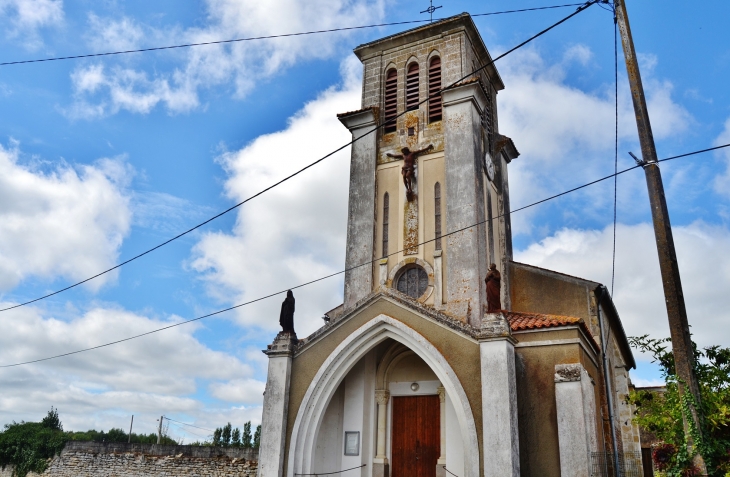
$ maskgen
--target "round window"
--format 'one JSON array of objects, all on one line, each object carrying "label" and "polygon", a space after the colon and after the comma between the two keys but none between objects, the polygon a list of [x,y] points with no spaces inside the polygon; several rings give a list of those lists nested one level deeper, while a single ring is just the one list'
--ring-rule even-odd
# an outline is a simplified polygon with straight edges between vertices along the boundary
[{"label": "round window", "polygon": [[428,285],[428,274],[421,266],[415,265],[401,272],[396,281],[396,288],[398,291],[414,298],[418,298],[426,292]]}]

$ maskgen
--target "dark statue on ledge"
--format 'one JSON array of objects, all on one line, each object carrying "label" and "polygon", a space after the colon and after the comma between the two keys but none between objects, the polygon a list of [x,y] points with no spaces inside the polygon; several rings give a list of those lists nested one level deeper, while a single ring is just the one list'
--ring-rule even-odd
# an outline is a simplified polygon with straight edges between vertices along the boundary
[{"label": "dark statue on ledge", "polygon": [[487,296],[487,313],[497,313],[501,311],[501,299],[500,295],[501,281],[501,275],[497,269],[496,264],[492,263],[489,268],[489,270],[485,279]]},{"label": "dark statue on ledge", "polygon": [[287,295],[281,306],[280,318],[279,322],[282,328],[282,333],[288,333],[296,338],[296,334],[294,330],[294,323],[295,301],[292,291],[288,289]]},{"label": "dark statue on ledge", "polygon": [[399,159],[404,159],[404,163],[402,169],[403,180],[406,188],[406,195],[408,202],[412,201],[414,196],[412,188],[412,178],[414,174],[415,165],[415,161],[418,156],[423,153],[429,151],[435,147],[431,144],[425,148],[418,150],[412,151],[407,147],[403,147],[401,150],[402,154],[396,154],[386,153],[388,157]]}]

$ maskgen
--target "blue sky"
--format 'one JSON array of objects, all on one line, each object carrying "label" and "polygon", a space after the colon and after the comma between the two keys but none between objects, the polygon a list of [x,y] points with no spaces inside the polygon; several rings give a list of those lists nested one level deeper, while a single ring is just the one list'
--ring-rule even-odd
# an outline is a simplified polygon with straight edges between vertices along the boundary
[{"label": "blue sky", "polygon": [[[69,285],[150,247],[224,209],[350,140],[346,129],[337,122],[335,113],[359,108],[360,68],[351,51],[358,44],[407,28],[381,28],[166,51],[0,67],[0,277],[3,304],[15,304]],[[343,266],[349,151],[343,151],[283,186],[174,243],[87,285],[20,309],[0,313],[0,364],[29,360],[118,339],[245,301],[340,270]],[[152,432],[160,414],[207,428],[259,420],[266,361],[260,351],[275,336],[281,296],[242,309],[114,347],[39,364],[0,370],[0,423],[42,417],[51,405],[58,407],[67,429],[125,427],[133,413],[137,430]],[[613,172],[614,123],[613,24],[611,14],[595,6],[496,65],[507,87],[498,97],[500,132],[513,138],[522,155],[510,165],[511,201],[515,208]],[[224,0],[139,2],[67,0],[0,0],[0,62],[420,19],[428,3],[373,0]],[[730,43],[722,19],[730,17],[730,5],[720,0],[705,0],[699,7],[676,1],[658,2],[631,0],[628,4],[660,158],[730,142]],[[730,318],[721,293],[730,286],[730,153],[719,151],[662,165],[691,323],[699,344],[729,345]],[[608,182],[513,215],[515,259],[610,284],[614,185]],[[644,179],[639,169],[619,177],[615,299],[629,335],[668,336]],[[474,18],[493,57],[571,12],[572,8]],[[296,291],[298,333],[304,336],[318,327],[322,313],[342,302],[340,277]],[[627,151],[639,152],[622,55],[619,59],[619,169],[633,165]],[[437,17],[468,11],[473,14],[550,5],[546,0],[443,1]],[[639,356],[639,369],[632,374],[639,385],[659,379],[645,357]],[[189,432],[171,426],[170,434],[187,442],[198,438]]]}]

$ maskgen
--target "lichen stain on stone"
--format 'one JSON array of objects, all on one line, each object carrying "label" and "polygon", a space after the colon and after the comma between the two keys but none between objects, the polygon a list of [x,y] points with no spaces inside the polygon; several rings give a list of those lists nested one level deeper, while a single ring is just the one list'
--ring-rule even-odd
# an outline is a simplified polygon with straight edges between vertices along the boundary
[{"label": "lichen stain on stone", "polygon": [[[418,111],[413,111],[405,114],[404,119],[404,125],[406,134],[405,138],[407,147],[411,149],[416,149],[419,142],[419,124]],[[410,128],[414,128],[414,133],[412,136],[407,134]]]},{"label": "lichen stain on stone", "polygon": [[404,255],[413,255],[418,253],[418,198],[415,194],[412,201],[406,201],[404,208]]}]

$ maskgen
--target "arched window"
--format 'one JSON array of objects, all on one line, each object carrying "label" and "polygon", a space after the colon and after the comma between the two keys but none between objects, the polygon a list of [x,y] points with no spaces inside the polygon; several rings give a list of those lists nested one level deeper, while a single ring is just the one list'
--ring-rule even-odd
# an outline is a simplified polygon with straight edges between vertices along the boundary
[{"label": "arched window", "polygon": [[391,68],[386,74],[384,98],[384,106],[385,120],[384,133],[396,132],[397,128],[396,120],[397,114],[397,72],[395,68]]},{"label": "arched window", "polygon": [[439,182],[437,182],[434,187],[435,213],[435,250],[442,250],[441,237],[442,232],[441,223],[441,187]]},{"label": "arched window", "polygon": [[436,56],[430,60],[429,69],[429,122],[441,121],[442,117],[442,103],[441,90],[442,86],[441,75],[441,62],[440,57]]},{"label": "arched window", "polygon": [[414,265],[407,268],[400,273],[396,279],[396,289],[400,292],[417,299],[425,293],[428,287],[428,274],[420,265]]},{"label": "arched window", "polygon": [[388,256],[388,239],[389,217],[389,194],[386,192],[384,196],[383,203],[383,216],[382,245],[382,257],[384,258]]},{"label": "arched window", "polygon": [[418,108],[419,98],[419,68],[418,64],[414,62],[409,65],[406,80],[406,111],[414,110]]}]

